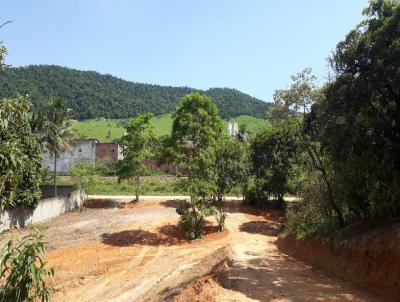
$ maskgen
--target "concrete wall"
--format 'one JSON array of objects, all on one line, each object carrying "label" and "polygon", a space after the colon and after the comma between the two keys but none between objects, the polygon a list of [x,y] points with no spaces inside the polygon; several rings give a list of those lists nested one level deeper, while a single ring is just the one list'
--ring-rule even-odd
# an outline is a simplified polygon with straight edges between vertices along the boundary
[{"label": "concrete wall", "polygon": [[35,209],[25,208],[17,208],[0,212],[0,231],[8,229],[13,226],[24,227],[30,223],[37,223],[53,218],[77,208],[83,206],[85,194],[82,192],[72,190],[72,187],[66,188],[60,187],[60,192],[65,193],[57,197],[42,199]]},{"label": "concrete wall", "polygon": [[[66,151],[61,151],[58,159],[57,160],[57,173],[65,176],[68,172],[69,167],[73,166],[77,163],[81,161],[86,161],[95,164],[96,156],[96,144],[99,141],[92,139],[94,140],[74,140]],[[50,171],[54,171],[54,159],[46,152],[43,156],[44,162]]]}]

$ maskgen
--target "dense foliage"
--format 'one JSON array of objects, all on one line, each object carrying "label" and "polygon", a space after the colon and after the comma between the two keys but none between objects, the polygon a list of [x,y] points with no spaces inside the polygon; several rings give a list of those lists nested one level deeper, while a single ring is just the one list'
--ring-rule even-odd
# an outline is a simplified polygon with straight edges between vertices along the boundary
[{"label": "dense foliage", "polygon": [[364,13],[367,19],[347,35],[346,39],[338,44],[331,61],[336,77],[325,89],[325,100],[314,108],[313,122],[318,124],[322,132],[322,143],[330,156],[335,171],[338,176],[338,193],[345,204],[349,213],[367,218],[396,216],[400,214],[400,52],[400,2],[386,0],[384,1],[373,1]]},{"label": "dense foliage", "polygon": [[252,142],[250,157],[252,165],[252,171],[255,177],[255,181],[254,188],[247,193],[249,201],[260,205],[260,202],[267,199],[271,196],[275,197],[282,204],[284,194],[289,191],[288,181],[294,174],[295,161],[298,151],[298,141],[296,136],[297,126],[295,123],[282,123],[280,124],[275,124],[271,127],[263,131],[256,135]]},{"label": "dense foliage", "polygon": [[234,188],[237,188],[244,192],[243,184],[246,183],[250,173],[249,148],[247,144],[234,137],[233,138],[227,137],[223,137],[218,140],[216,148],[216,153],[215,164],[213,168],[215,170],[216,178],[216,196],[220,202],[224,196]]},{"label": "dense foliage", "polygon": [[1,281],[0,290],[0,302],[7,302],[11,301],[18,302],[29,302],[40,301],[44,302],[49,301],[53,292],[52,281],[54,274],[53,269],[47,269],[44,257],[44,236],[37,233],[36,234],[28,235],[22,238],[14,237],[2,248],[0,258],[0,277]]},{"label": "dense foliage", "polygon": [[[165,114],[174,110],[180,98],[196,90],[186,87],[171,87],[130,82],[108,75],[104,75],[90,71],[82,71],[56,66],[49,66],[41,65],[6,69],[0,78],[0,97],[13,97],[19,94],[29,94],[34,104],[38,104],[40,101],[52,98],[60,98],[66,101],[68,107],[72,108],[74,117],[79,120],[99,117],[112,118],[130,118],[139,113],[151,112],[155,115]],[[268,104],[262,101],[234,89],[222,88],[213,88],[202,92],[211,97],[217,106],[223,118],[235,117],[241,115],[250,115],[256,117],[263,118]]]},{"label": "dense foliage", "polygon": [[39,186],[40,180],[40,171],[42,164],[41,152],[39,144],[36,137],[33,133],[30,125],[28,112],[30,105],[29,100],[24,97],[20,97],[15,99],[6,99],[0,100],[0,208],[3,209],[9,207],[24,206],[35,207],[38,203],[40,199],[40,190]]},{"label": "dense foliage", "polygon": [[299,192],[302,200],[288,208],[287,231],[301,237],[319,234],[328,234],[337,228],[355,221],[366,222],[370,224],[388,222],[400,216],[400,71],[398,67],[400,63],[400,2],[387,0],[370,2],[370,6],[363,12],[367,19],[349,33],[344,41],[339,43],[331,59],[335,77],[321,89],[316,89],[313,83],[315,79],[308,70],[292,78],[293,83],[288,90],[281,90],[276,93],[275,103],[270,112],[275,121],[282,123],[297,121],[301,127],[297,135],[300,149],[299,157],[305,159],[302,168],[305,177],[301,184]]}]

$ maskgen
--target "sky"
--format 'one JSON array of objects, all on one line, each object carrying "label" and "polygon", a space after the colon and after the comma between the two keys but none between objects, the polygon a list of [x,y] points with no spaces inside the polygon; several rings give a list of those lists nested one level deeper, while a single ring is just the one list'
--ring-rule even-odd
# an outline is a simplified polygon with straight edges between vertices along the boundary
[{"label": "sky", "polygon": [[187,86],[199,89],[207,89],[213,87],[225,87],[234,88],[266,101],[272,101],[274,90],[285,88],[290,84],[290,76],[308,67],[312,68],[320,83],[326,78],[329,70],[327,59],[339,41],[362,20],[362,9],[368,5],[369,0],[171,0],[1,0],[0,11],[0,23],[10,20],[14,21],[0,29],[0,36],[9,52],[6,63],[15,66],[24,66],[32,64],[54,64],[82,70],[92,70],[113,75],[131,81],[173,86]]}]

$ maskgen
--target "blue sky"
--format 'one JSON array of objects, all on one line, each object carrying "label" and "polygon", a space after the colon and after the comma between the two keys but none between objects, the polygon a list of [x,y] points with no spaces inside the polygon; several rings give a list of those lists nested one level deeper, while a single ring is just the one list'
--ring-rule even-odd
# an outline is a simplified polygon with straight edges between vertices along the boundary
[{"label": "blue sky", "polygon": [[328,71],[327,58],[336,45],[362,18],[361,11],[368,4],[367,0],[200,0],[113,0],[3,0],[0,9],[0,21],[14,21],[0,30],[0,38],[10,51],[6,62],[15,66],[34,64],[53,64],[85,70],[93,70],[114,75],[130,81],[176,86],[188,86],[201,89],[213,87],[232,87],[267,101],[271,101],[274,90],[287,87],[291,75],[307,67],[311,67],[322,82]]}]

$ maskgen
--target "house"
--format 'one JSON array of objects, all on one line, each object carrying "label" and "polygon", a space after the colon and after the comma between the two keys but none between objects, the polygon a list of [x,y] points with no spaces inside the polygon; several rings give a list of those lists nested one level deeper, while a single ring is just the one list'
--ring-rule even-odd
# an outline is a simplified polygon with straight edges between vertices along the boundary
[{"label": "house", "polygon": [[[118,144],[110,143],[101,143],[96,139],[89,139],[85,140],[73,140],[65,150],[60,151],[59,156],[57,159],[57,173],[63,175],[67,175],[70,167],[75,165],[80,162],[88,162],[95,165],[98,161],[103,159],[110,164],[115,164],[117,160],[122,159],[122,154],[120,146]],[[50,171],[54,171],[54,159],[47,152],[43,154],[44,162]]]},{"label": "house", "polygon": [[119,160],[123,158],[122,149],[119,144],[113,143],[100,143],[100,142],[96,144],[96,162],[103,161],[108,164],[113,165]]}]

